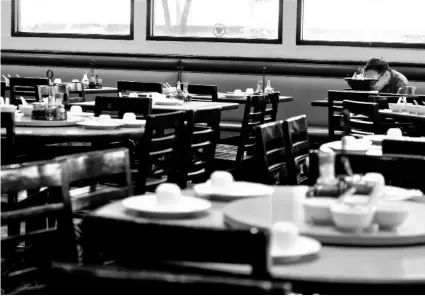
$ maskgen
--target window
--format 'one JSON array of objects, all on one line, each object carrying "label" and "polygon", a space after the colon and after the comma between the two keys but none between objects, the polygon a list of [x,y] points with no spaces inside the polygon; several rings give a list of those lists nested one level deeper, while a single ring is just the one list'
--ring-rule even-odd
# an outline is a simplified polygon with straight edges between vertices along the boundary
[{"label": "window", "polygon": [[12,5],[12,36],[43,37],[90,38],[113,39],[133,39],[133,14],[134,0],[13,0]]},{"label": "window", "polygon": [[298,15],[297,44],[341,45],[406,47],[417,48],[425,48],[425,23],[423,16],[425,5],[425,0],[298,0]]},{"label": "window", "polygon": [[148,25],[147,40],[154,40],[200,41],[225,42],[268,43],[282,43],[282,18],[283,0],[216,0],[212,1],[202,0],[148,0]]}]

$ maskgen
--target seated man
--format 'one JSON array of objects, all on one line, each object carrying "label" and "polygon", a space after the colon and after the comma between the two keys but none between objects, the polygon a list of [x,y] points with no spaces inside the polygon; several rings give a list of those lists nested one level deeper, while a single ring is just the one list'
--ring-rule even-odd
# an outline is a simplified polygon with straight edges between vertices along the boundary
[{"label": "seated man", "polygon": [[364,78],[373,78],[378,80],[374,86],[374,90],[377,90],[382,93],[397,93],[400,87],[405,86],[409,86],[409,83],[406,77],[401,73],[390,68],[388,62],[378,58],[374,58],[368,61],[364,69]]}]

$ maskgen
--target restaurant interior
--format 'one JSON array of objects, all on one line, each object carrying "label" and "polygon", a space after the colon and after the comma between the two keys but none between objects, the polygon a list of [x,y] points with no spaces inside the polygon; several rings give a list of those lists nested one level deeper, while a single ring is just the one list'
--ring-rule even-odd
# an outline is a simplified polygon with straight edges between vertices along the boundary
[{"label": "restaurant interior", "polygon": [[95,295],[158,294],[386,294],[425,294],[425,43],[424,0],[403,0],[404,13],[400,13],[400,0],[1,0],[1,294]]}]

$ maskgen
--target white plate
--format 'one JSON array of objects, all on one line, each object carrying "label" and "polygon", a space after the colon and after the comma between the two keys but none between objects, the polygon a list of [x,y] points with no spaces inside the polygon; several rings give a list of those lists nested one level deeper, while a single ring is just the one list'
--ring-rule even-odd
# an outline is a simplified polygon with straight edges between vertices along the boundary
[{"label": "white plate", "polygon": [[155,100],[152,102],[156,105],[182,105],[184,102],[181,100],[170,98],[169,99],[163,100]]},{"label": "white plate", "polygon": [[112,119],[112,121],[123,125],[125,127],[130,127],[134,128],[139,127],[144,127],[146,124],[146,120],[134,120],[128,121],[121,119]]},{"label": "white plate", "polygon": [[92,120],[86,120],[88,121],[78,122],[77,124],[84,127],[88,129],[102,129],[100,130],[109,129],[115,129],[123,125],[122,123],[118,123],[113,121],[101,122],[96,121]]},{"label": "white plate", "polygon": [[181,196],[174,202],[166,206],[158,204],[156,200],[156,195],[152,194],[147,195],[143,195],[126,198],[122,202],[124,207],[129,210],[136,211],[141,214],[151,217],[164,218],[184,218],[196,216],[204,213],[211,208],[211,202],[203,199],[185,196]]},{"label": "white plate", "polygon": [[244,93],[238,94],[234,94],[234,92],[228,92],[224,94],[226,96],[224,97],[231,98],[245,98],[247,95]]},{"label": "white plate", "polygon": [[299,236],[294,245],[287,249],[282,250],[272,243],[271,249],[271,253],[273,264],[280,264],[291,263],[305,259],[316,255],[320,252],[321,248],[321,243],[315,239],[303,236]]},{"label": "white plate", "polygon": [[210,199],[221,200],[227,200],[225,201],[234,200],[250,197],[268,196],[272,195],[274,191],[273,187],[261,184],[256,183],[244,182],[234,182],[226,188],[214,188],[209,180],[207,182],[194,185],[194,190],[196,195],[202,197],[209,197]]},{"label": "white plate", "polygon": [[[355,145],[348,144],[345,148],[346,151],[359,152],[363,152],[367,151],[371,149],[372,143],[370,140],[364,139],[357,139]],[[340,141],[334,141],[336,142],[331,142],[323,145],[329,148],[336,152],[338,152],[342,151],[342,142]]]}]

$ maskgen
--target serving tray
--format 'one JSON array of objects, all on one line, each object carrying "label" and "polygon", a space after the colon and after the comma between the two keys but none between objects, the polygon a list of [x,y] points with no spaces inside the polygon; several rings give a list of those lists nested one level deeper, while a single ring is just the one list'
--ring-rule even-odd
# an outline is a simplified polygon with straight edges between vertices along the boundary
[{"label": "serving tray", "polygon": [[280,197],[266,198],[253,198],[240,200],[233,202],[224,208],[224,217],[226,224],[233,228],[240,228],[244,229],[255,227],[265,230],[270,228],[272,224],[278,221],[284,221],[289,219],[299,227],[300,234],[314,238],[324,244],[355,246],[401,246],[421,244],[425,244],[425,229],[423,221],[423,216],[425,212],[425,204],[403,201],[403,206],[409,207],[409,215],[405,222],[394,230],[380,230],[377,232],[368,232],[357,233],[345,232],[338,230],[332,225],[318,225],[305,221],[301,202],[297,203],[292,210],[297,215],[290,215],[293,217],[288,217],[288,211],[280,210],[288,207],[288,203],[284,196]]}]

